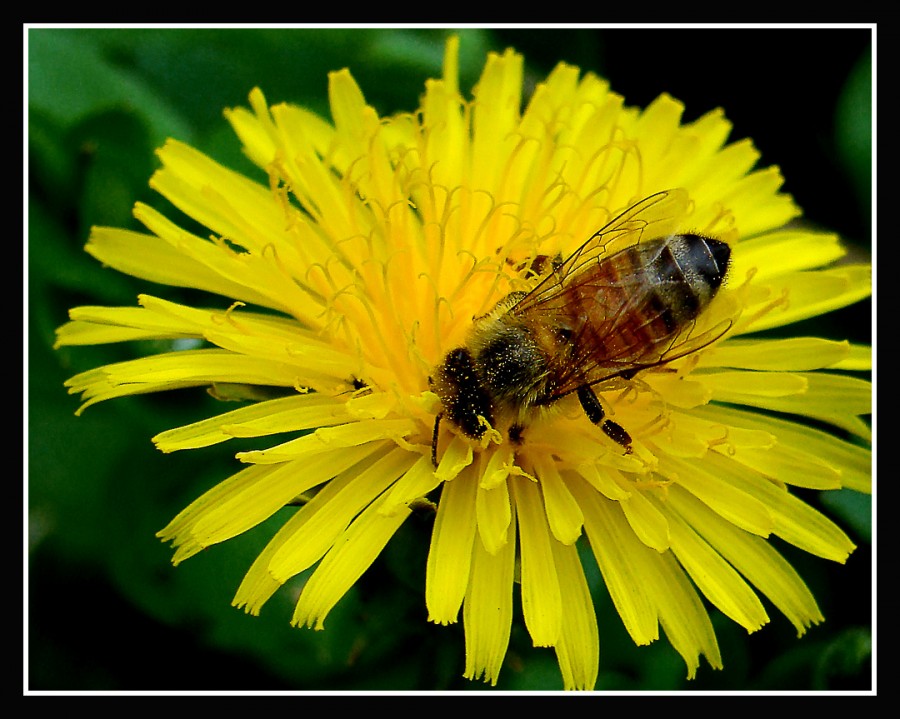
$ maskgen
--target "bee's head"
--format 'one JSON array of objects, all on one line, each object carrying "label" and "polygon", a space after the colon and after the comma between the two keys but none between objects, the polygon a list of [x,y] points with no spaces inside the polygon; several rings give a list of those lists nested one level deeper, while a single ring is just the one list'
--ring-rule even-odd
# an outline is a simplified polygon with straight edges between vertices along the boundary
[{"label": "bee's head", "polygon": [[476,370],[471,352],[466,347],[459,347],[449,352],[437,368],[433,377],[429,378],[429,383],[442,402],[445,417],[455,425],[467,436],[473,439],[480,439],[487,428],[479,416],[493,424],[493,410],[491,398]]}]

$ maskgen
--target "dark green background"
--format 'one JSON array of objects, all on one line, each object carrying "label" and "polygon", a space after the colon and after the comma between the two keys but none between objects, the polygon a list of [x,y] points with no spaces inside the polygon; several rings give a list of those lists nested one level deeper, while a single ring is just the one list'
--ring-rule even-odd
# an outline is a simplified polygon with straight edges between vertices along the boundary
[{"label": "dark green background", "polygon": [[[223,108],[244,104],[250,88],[260,85],[270,102],[293,101],[327,114],[326,73],[349,66],[371,104],[383,114],[416,108],[426,78],[439,75],[446,31],[425,29],[31,29],[28,33],[27,419],[26,690],[482,690],[486,686],[465,681],[462,626],[438,627],[425,622],[423,569],[432,518],[415,514],[327,620],[325,633],[290,628],[292,585],[279,592],[255,619],[229,605],[245,569],[285,516],[173,568],[170,551],[153,534],[199,493],[237,470],[234,444],[163,457],[150,444],[152,434],[223,410],[200,390],[118,400],[91,408],[79,419],[61,383],[75,372],[158,349],[149,344],[52,350],[53,334],[69,307],[84,304],[133,305],[139,291],[191,303],[208,301],[194,292],[153,286],[102,268],[82,250],[92,224],[136,227],[130,212],[136,199],[169,209],[146,185],[156,163],[153,150],[171,135],[255,176],[221,113]],[[512,46],[525,53],[529,83],[539,80],[561,59],[597,71],[632,105],[644,106],[664,90],[687,104],[685,121],[721,106],[734,124],[732,139],[752,136],[762,152],[762,165],[778,164],[809,221],[842,234],[858,258],[867,260],[870,244],[871,108],[870,30],[633,29],[629,30],[467,29],[462,31],[462,85],[467,91],[478,77],[487,51]],[[860,547],[843,568],[782,547],[814,591],[828,621],[798,640],[791,625],[771,607],[771,624],[752,636],[713,610],[725,669],[716,673],[703,663],[694,682],[686,682],[684,664],[664,639],[650,647],[636,648],[621,625],[589,556],[585,564],[596,599],[601,641],[599,689],[775,690],[870,689],[871,563],[868,497],[845,492],[806,497],[838,519]],[[540,690],[562,687],[553,652],[533,648],[519,616],[498,688]],[[870,341],[870,303],[862,303],[808,329],[826,336]]]}]

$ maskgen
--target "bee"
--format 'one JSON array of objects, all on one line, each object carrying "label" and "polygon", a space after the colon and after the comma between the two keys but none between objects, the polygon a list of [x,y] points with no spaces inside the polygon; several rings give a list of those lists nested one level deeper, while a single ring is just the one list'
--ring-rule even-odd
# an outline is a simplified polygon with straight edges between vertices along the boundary
[{"label": "bee", "polygon": [[435,420],[432,443],[432,460],[436,467],[440,423],[445,418],[469,439],[480,440],[489,427],[505,427],[510,441],[520,445],[530,415],[537,409],[549,406],[575,392],[587,418],[629,454],[633,439],[623,426],[608,418],[594,388],[619,378],[629,380],[639,373],[696,352],[722,336],[730,326],[729,320],[695,337],[696,320],[717,294],[729,269],[730,247],[726,242],[697,234],[674,232],[674,224],[688,206],[687,193],[681,189],[656,193],[636,203],[599,230],[566,259],[556,258],[551,271],[528,292],[514,292],[504,298],[486,315],[476,318],[464,345],[450,350],[428,381],[443,405]]}]

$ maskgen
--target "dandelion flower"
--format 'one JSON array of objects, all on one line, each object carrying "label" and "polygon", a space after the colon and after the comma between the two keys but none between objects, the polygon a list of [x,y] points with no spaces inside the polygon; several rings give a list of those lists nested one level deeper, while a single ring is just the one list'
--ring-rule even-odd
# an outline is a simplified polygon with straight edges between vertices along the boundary
[{"label": "dandelion flower", "polygon": [[[797,497],[794,488],[870,490],[870,383],[845,372],[870,368],[870,348],[816,337],[761,334],[854,303],[870,294],[870,267],[836,262],[845,254],[836,236],[788,225],[799,213],[776,168],[754,169],[759,156],[750,141],[727,142],[730,125],[719,110],[682,125],[680,103],[664,94],[643,110],[631,108],[599,78],[562,63],[537,87],[523,109],[523,59],[513,51],[490,55],[471,100],[463,99],[457,84],[458,44],[449,40],[442,78],[427,82],[418,112],[379,118],[346,69],[328,77],[332,123],[290,104],[268,105],[259,89],[251,92],[249,106],[225,114],[262,176],[250,180],[174,139],[161,148],[151,187],[211,233],[200,237],[143,203],[133,211],[148,232],[94,227],[86,248],[98,261],[147,281],[208,291],[224,298],[218,308],[196,308],[141,294],[138,307],[78,307],[58,332],[59,346],[149,339],[172,341],[171,351],[100,367],[67,381],[86,407],[113,397],[187,387],[210,387],[222,395],[262,386],[281,392],[153,438],[163,453],[204,447],[236,438],[294,437],[236,456],[245,468],[203,494],[158,533],[173,544],[175,564],[260,524],[288,504],[296,509],[249,568],[233,602],[254,615],[287,580],[310,569],[292,617],[292,624],[322,629],[330,612],[423,499],[436,508],[423,592],[430,622],[465,624],[465,677],[497,683],[508,645],[517,595],[533,644],[555,649],[566,689],[592,689],[596,683],[600,642],[594,607],[577,547],[589,546],[625,628],[639,646],[655,641],[661,628],[694,677],[702,656],[714,669],[723,665],[709,613],[712,606],[751,633],[769,622],[763,596],[802,633],[824,617],[804,582],[767,539],[775,537],[822,558],[844,563],[855,546],[839,527]],[[661,233],[690,232],[728,244],[728,276],[690,329],[691,349],[593,386],[598,408],[624,435],[601,431],[571,393],[533,412],[513,431],[480,414],[474,438],[448,416],[433,381],[448,352],[467,345],[473,324],[513,293],[525,293],[623,210],[661,191],[679,199],[678,211],[660,220]]]}]

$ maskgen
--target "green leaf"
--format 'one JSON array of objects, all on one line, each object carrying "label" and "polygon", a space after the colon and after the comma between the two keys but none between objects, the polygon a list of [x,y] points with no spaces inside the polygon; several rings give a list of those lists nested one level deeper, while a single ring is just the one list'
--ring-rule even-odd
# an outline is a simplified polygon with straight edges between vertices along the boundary
[{"label": "green leaf", "polygon": [[869,543],[871,542],[871,533],[872,511],[871,496],[866,494],[847,489],[825,492],[821,494],[821,502],[827,507],[829,512],[838,516],[842,522],[852,528],[857,538]]},{"label": "green leaf", "polygon": [[91,226],[98,225],[136,228],[137,224],[131,214],[135,200],[150,196],[148,180],[156,164],[153,153],[154,148],[146,126],[141,117],[128,109],[117,108],[90,114],[74,127],[70,139],[71,144],[82,156],[83,175],[79,204],[80,233],[86,239]]},{"label": "green leaf", "polygon": [[68,305],[50,294],[55,288],[86,296],[92,302],[133,303],[137,293],[132,279],[101,266],[82,249],[87,236],[77,240],[58,223],[58,218],[43,201],[33,196],[28,199],[28,235],[29,311],[35,327],[52,344],[53,330],[68,319],[67,313]]},{"label": "green leaf", "polygon": [[842,632],[831,641],[819,655],[814,667],[813,688],[817,690],[849,688],[866,689],[871,687],[872,636],[869,629],[853,627]]},{"label": "green leaf", "polygon": [[78,30],[63,29],[31,28],[27,34],[28,56],[28,97],[30,113],[41,113],[62,127],[69,127],[91,114],[105,110],[129,108],[147,119],[154,145],[160,145],[169,135],[190,142],[193,134],[192,129],[177,110],[163,99],[140,79],[120,69],[101,53],[90,35]]},{"label": "green leaf", "polygon": [[836,142],[840,160],[853,181],[862,216],[869,217],[871,206],[872,156],[872,115],[871,52],[869,51],[860,59],[852,70],[837,104],[835,120]]}]

